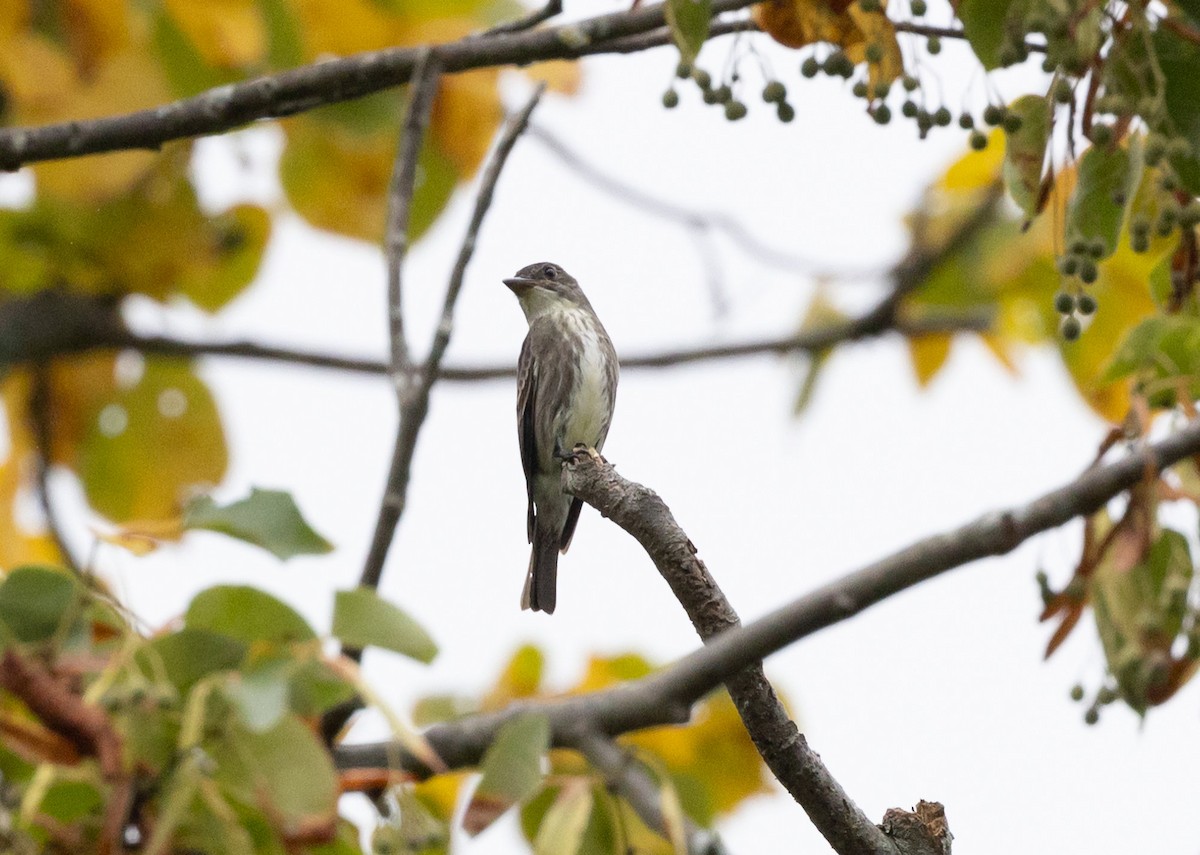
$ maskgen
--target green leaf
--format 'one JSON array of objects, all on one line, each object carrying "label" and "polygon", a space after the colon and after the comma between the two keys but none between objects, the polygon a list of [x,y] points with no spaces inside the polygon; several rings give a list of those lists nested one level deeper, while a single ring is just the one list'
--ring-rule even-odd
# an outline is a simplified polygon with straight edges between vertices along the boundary
[{"label": "green leaf", "polygon": [[1111,150],[1098,146],[1090,147],[1080,160],[1078,168],[1078,182],[1067,213],[1066,235],[1068,243],[1076,239],[1092,240],[1099,239],[1104,245],[1103,257],[1110,255],[1116,248],[1126,206],[1134,194],[1141,171],[1140,156],[1140,146],[1131,140],[1132,151],[1119,147]]},{"label": "green leaf", "polygon": [[273,69],[286,69],[302,64],[304,60],[303,35],[301,26],[290,4],[284,0],[258,0],[259,9],[268,37],[268,62]]},{"label": "green leaf", "polygon": [[183,517],[183,528],[194,530],[200,529],[218,532],[263,548],[283,560],[299,555],[323,554],[332,551],[332,545],[308,525],[288,492],[253,488],[248,497],[224,506],[217,505],[210,497],[200,496],[192,500],[185,509]]},{"label": "green leaf", "polygon": [[334,818],[337,794],[337,777],[328,750],[310,728],[294,714],[287,714],[270,730],[258,733],[236,726],[227,728],[224,737],[206,747],[217,765],[216,779],[228,793],[248,804],[260,805],[268,816],[276,818],[284,835]]},{"label": "green leaf", "polygon": [[243,672],[232,674],[224,689],[224,693],[241,715],[242,720],[252,732],[261,733],[273,728],[289,709],[290,683],[286,661],[274,660]]},{"label": "green leaf", "polygon": [[534,840],[534,855],[574,855],[579,852],[593,807],[594,795],[591,785],[584,779],[572,779],[563,786],[554,802],[544,816]]},{"label": "green leaf", "polygon": [[710,22],[712,15],[711,0],[667,0],[665,14],[673,38],[679,50],[681,61],[690,65],[694,63],[708,35]]},{"label": "green leaf", "polygon": [[962,22],[965,35],[973,50],[982,63],[985,69],[991,70],[999,67],[999,56],[1005,33],[1005,23],[1014,0],[963,0],[958,5],[957,14]]},{"label": "green leaf", "polygon": [[303,663],[292,672],[290,687],[290,705],[293,710],[303,716],[316,716],[352,698],[356,691],[354,687],[330,668],[326,663],[318,659],[313,659]]},{"label": "green leaf", "polygon": [[1152,39],[1157,61],[1165,83],[1164,104],[1169,123],[1154,129],[1180,135],[1192,146],[1190,155],[1172,157],[1171,162],[1183,185],[1193,195],[1200,194],[1200,161],[1197,157],[1200,152],[1200,46],[1183,39],[1166,28],[1160,28],[1154,32]]},{"label": "green leaf", "polygon": [[42,641],[50,638],[58,631],[72,606],[82,594],[82,587],[66,570],[31,565],[15,568],[6,575],[0,585],[0,620],[16,640],[22,642]]},{"label": "green leaf", "polygon": [[502,726],[484,756],[482,763],[483,776],[473,795],[463,820],[464,827],[472,837],[481,832],[510,808],[530,797],[539,787],[543,779],[541,762],[550,745],[549,721],[542,715],[525,714],[515,716]]},{"label": "green leaf", "polygon": [[142,377],[133,387],[119,390],[92,419],[81,448],[80,473],[89,503],[95,510],[115,521],[172,519],[179,513],[180,499],[192,487],[220,482],[227,465],[227,452],[220,417],[210,391],[186,359],[147,358]]},{"label": "green leaf", "polygon": [[426,663],[430,662],[437,654],[436,644],[419,624],[395,605],[383,599],[371,588],[361,587],[356,589],[336,592],[332,633],[347,646],[359,648],[373,646],[390,650]]},{"label": "green leaf", "polygon": [[1043,96],[1027,95],[1018,99],[1009,106],[1009,113],[1021,118],[1020,128],[1014,133],[1007,133],[1003,173],[1004,181],[1013,199],[1029,219],[1036,217],[1041,190],[1044,161],[1051,128],[1052,109]]},{"label": "green leaf", "polygon": [[143,672],[152,678],[163,673],[182,696],[187,694],[197,682],[210,674],[235,668],[243,661],[248,646],[226,635],[193,627],[185,627],[176,632],[152,639],[137,652],[136,658]]},{"label": "green leaf", "polygon": [[1200,0],[1174,0],[1174,5],[1191,19],[1195,24],[1200,24]]},{"label": "green leaf", "polygon": [[266,641],[283,643],[316,640],[316,634],[304,618],[288,605],[266,593],[250,586],[223,585],[210,588],[198,594],[192,601],[185,615],[185,624],[188,628],[210,630],[245,642]]}]

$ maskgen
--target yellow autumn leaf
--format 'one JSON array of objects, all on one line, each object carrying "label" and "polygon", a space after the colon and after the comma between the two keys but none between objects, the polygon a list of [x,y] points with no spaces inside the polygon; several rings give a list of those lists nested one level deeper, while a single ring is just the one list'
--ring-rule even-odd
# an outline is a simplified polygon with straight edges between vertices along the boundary
[{"label": "yellow autumn leaf", "polygon": [[48,532],[28,529],[23,523],[21,510],[27,503],[27,497],[35,488],[34,466],[36,445],[30,425],[28,408],[31,389],[31,377],[28,369],[13,368],[4,378],[0,385],[8,429],[8,454],[0,464],[0,567],[11,567],[27,563],[61,564],[62,557]]},{"label": "yellow autumn leaf", "polygon": [[527,644],[518,649],[511,658],[493,686],[484,696],[481,701],[481,710],[496,710],[505,708],[514,701],[536,696],[540,687],[544,668],[544,655],[540,649],[533,645]]},{"label": "yellow autumn leaf", "polygon": [[109,531],[93,530],[94,535],[100,540],[123,549],[137,556],[144,556],[154,551],[164,542],[178,542],[184,533],[183,519],[177,516],[169,519],[133,521]]},{"label": "yellow autumn leaf", "polygon": [[20,124],[31,125],[48,123],[63,115],[63,107],[79,84],[71,59],[62,49],[40,34],[22,31],[15,31],[0,41],[0,79],[13,121]]},{"label": "yellow autumn leaf", "polygon": [[176,516],[190,491],[219,482],[226,471],[227,453],[220,418],[210,392],[185,360],[160,358],[147,359],[143,376],[131,388],[119,390],[97,413],[80,448],[80,473],[86,496],[93,509],[116,522],[132,520],[170,520]]},{"label": "yellow autumn leaf", "polygon": [[845,11],[846,3],[839,3],[841,10],[835,10],[827,0],[766,0],[752,7],[752,16],[757,24],[775,40],[786,47],[797,48],[821,42],[845,46],[853,41],[858,27]]},{"label": "yellow autumn leaf", "polygon": [[238,69],[259,63],[264,57],[267,45],[266,31],[257,0],[163,0],[165,9],[206,62],[217,68]]},{"label": "yellow autumn leaf", "polygon": [[451,820],[463,785],[471,773],[459,771],[435,775],[415,785],[413,795],[436,817],[446,822]]},{"label": "yellow autumn leaf", "polygon": [[[107,58],[84,80],[77,80],[67,91],[65,96],[39,118],[43,122],[81,120],[130,112],[172,100],[161,67],[146,51],[130,51]],[[102,202],[126,191],[153,169],[156,154],[144,151],[124,151],[98,156],[40,163],[33,167],[39,192],[90,203]]]},{"label": "yellow autumn leaf", "polygon": [[130,7],[131,0],[61,0],[62,11],[60,18],[68,36],[78,67],[89,73],[100,63],[115,55],[130,50],[136,29]]},{"label": "yellow autumn leaf", "polygon": [[553,60],[534,64],[524,69],[525,75],[535,82],[545,82],[549,91],[567,95],[573,95],[577,94],[582,83],[582,71],[580,65],[577,61],[564,60]]},{"label": "yellow autumn leaf", "polygon": [[489,149],[495,132],[504,116],[497,89],[498,71],[494,69],[480,69],[443,78],[433,109],[431,120],[431,132],[439,150],[446,156],[463,179],[473,175]]},{"label": "yellow autumn leaf", "polygon": [[907,343],[914,372],[920,388],[927,387],[949,357],[953,337],[948,334],[935,334],[908,338]]}]

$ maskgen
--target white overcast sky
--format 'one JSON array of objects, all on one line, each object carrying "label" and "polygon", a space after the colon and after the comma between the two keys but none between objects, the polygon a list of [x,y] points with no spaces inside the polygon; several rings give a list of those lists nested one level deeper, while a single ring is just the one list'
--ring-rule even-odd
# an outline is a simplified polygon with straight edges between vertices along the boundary
[{"label": "white overcast sky", "polygon": [[[799,422],[789,414],[799,374],[795,363],[769,357],[624,375],[606,454],[626,477],[651,485],[664,497],[745,621],[918,539],[1067,482],[1087,465],[1106,427],[1083,407],[1053,353],[1028,351],[1014,379],[972,341],[957,341],[949,365],[926,392],[917,390],[902,341],[891,337],[841,348],[822,378],[813,409]],[[767,661],[767,672],[793,701],[809,741],[869,817],[925,799],[943,801],[960,852],[1195,853],[1193,777],[1181,761],[1196,754],[1197,693],[1191,687],[1145,721],[1114,707],[1091,729],[1066,693],[1078,679],[1094,689],[1104,662],[1089,617],[1050,664],[1040,660],[1049,629],[1038,624],[1037,568],[1064,580],[1078,545],[1077,527],[1039,537],[1007,557],[964,567],[798,644]],[[382,591],[418,618],[442,645],[429,668],[378,651],[367,655],[369,678],[400,711],[429,691],[480,692],[519,644],[532,640],[549,652],[551,679],[565,686],[578,677],[588,654],[639,651],[663,663],[698,646],[689,623],[648,560],[629,537],[588,508],[561,570],[558,612],[551,618],[519,610],[518,599],[526,564],[524,490],[515,437],[513,382],[437,386],[418,449],[408,506],[387,565]],[[673,113],[658,104],[676,61],[671,49],[584,61],[585,89],[575,98],[548,97],[534,117],[598,167],[666,200],[735,217],[765,242],[835,270],[883,269],[906,248],[902,219],[926,184],[964,149],[964,133],[945,129],[921,143],[909,121],[878,129],[840,82],[800,80],[797,54],[754,40],[789,88],[799,117],[785,127],[755,98],[762,85],[753,56],[744,61],[750,118],[732,125],[686,86]],[[500,278],[533,261],[552,259],[577,276],[623,354],[780,334],[794,329],[814,285],[809,275],[763,266],[719,236],[713,239],[729,310],[718,316],[708,293],[706,260],[687,233],[593,190],[532,139],[520,142],[503,177],[462,293],[448,363],[515,362],[526,322]],[[103,549],[99,564],[139,613],[156,625],[179,613],[197,590],[217,582],[245,582],[271,589],[327,630],[333,590],[354,585],[374,524],[395,426],[393,398],[385,380],[265,364],[208,359],[202,367],[219,400],[233,451],[224,496],[237,497],[253,485],[292,490],[312,523],[338,545],[333,556],[279,564],[252,549],[204,533],[146,560]],[[188,309],[139,305],[132,318],[146,328],[215,339],[239,338],[378,357],[386,353],[383,266],[377,249],[314,231],[283,214],[255,287],[215,319]],[[202,143],[199,173],[206,202],[282,201],[271,167],[281,142],[262,130]],[[408,329],[423,354],[473,197],[468,188],[412,254],[405,273]],[[781,793],[752,800],[720,826],[731,853],[829,851],[797,805]],[[944,89],[950,108],[983,104],[987,84],[1011,98],[1023,92],[1011,79],[988,84],[964,50],[949,44],[926,78],[932,94]],[[516,852],[514,822],[455,845],[465,855]],[[834,293],[848,309],[868,304],[883,282],[838,284]],[[733,41],[706,45],[701,65],[718,72]],[[504,82],[509,106],[520,104],[528,86],[517,74]],[[55,489],[77,508],[78,488],[60,476]],[[623,5],[568,3],[568,12],[590,13]],[[382,734],[368,721],[355,735]]]}]

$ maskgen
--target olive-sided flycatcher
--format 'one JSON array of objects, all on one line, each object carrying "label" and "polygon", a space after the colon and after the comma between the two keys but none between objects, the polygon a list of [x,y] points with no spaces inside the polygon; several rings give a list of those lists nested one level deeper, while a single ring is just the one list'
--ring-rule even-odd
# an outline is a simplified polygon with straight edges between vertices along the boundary
[{"label": "olive-sided flycatcher", "polygon": [[525,267],[504,282],[516,295],[530,327],[519,356],[517,410],[519,445],[527,487],[527,536],[533,547],[522,596],[522,608],[553,613],[556,602],[556,577],[559,552],[567,552],[583,503],[561,491],[561,466],[578,444],[600,452],[611,423],[619,371],[617,356],[607,333],[575,279],[555,264],[543,262]]}]

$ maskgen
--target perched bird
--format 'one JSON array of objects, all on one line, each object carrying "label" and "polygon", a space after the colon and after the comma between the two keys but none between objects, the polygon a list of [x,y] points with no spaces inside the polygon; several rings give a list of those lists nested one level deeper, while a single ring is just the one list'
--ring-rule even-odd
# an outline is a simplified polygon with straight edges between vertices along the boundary
[{"label": "perched bird", "polygon": [[504,282],[516,295],[530,327],[519,356],[517,410],[519,444],[528,495],[527,534],[532,550],[522,597],[522,608],[553,613],[556,603],[556,577],[559,552],[567,552],[583,503],[561,491],[561,463],[581,444],[598,454],[602,448],[611,422],[618,379],[618,360],[610,338],[575,279],[555,264],[543,262],[526,266]]}]

